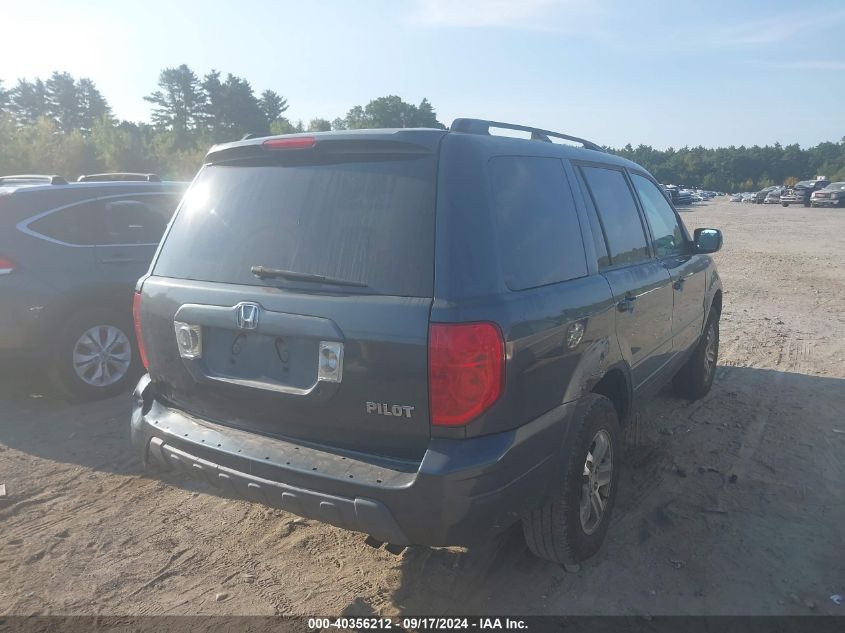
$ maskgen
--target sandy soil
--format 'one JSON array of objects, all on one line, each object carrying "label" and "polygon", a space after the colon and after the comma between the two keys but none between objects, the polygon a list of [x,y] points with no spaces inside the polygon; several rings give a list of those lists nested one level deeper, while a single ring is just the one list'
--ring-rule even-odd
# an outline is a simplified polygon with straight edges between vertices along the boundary
[{"label": "sandy soil", "polygon": [[845,210],[768,207],[716,202],[682,212],[689,227],[718,226],[726,233],[725,249],[716,257],[726,288],[720,365],[711,395],[691,404],[664,393],[648,406],[629,433],[628,459],[613,520],[604,549],[574,574],[531,557],[517,528],[471,550],[412,548],[399,557],[367,547],[362,536],[227,497],[199,483],[146,477],[128,446],[128,398],[74,406],[39,395],[41,388],[6,366],[0,394],[0,483],[6,483],[8,497],[0,498],[0,615],[19,614],[573,614],[845,614],[829,597],[845,593],[845,243]]}]

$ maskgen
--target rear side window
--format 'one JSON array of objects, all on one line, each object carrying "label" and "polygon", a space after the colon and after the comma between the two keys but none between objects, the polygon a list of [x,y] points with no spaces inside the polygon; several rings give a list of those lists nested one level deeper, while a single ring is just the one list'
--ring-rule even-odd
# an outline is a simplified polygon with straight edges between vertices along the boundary
[{"label": "rear side window", "polygon": [[584,176],[601,220],[610,252],[611,263],[615,266],[635,263],[649,259],[649,252],[643,226],[632,193],[622,172],[614,169],[594,167],[580,167]]},{"label": "rear side window", "polygon": [[489,171],[493,194],[493,206],[498,229],[499,249],[505,282],[511,290],[520,290],[563,281],[587,275],[586,261],[578,218],[570,188],[561,161],[553,158],[527,157],[497,157],[490,160]]},{"label": "rear side window", "polygon": [[48,238],[69,244],[78,245],[94,245],[96,241],[96,231],[98,215],[98,202],[90,201],[54,211],[28,224],[29,229]]},{"label": "rear side window", "polygon": [[162,248],[153,273],[160,276],[251,285],[297,285],[277,279],[258,280],[249,270],[255,266],[324,276],[366,284],[369,292],[402,296],[432,296],[436,159],[435,155],[380,159],[368,157],[358,160],[325,159],[318,164],[296,163],[210,165],[200,172],[184,200]]},{"label": "rear side window", "polygon": [[608,253],[604,233],[599,220],[591,197],[584,181],[582,173],[576,169],[576,177],[587,209],[596,256],[598,269],[604,269],[610,267],[611,263]]}]

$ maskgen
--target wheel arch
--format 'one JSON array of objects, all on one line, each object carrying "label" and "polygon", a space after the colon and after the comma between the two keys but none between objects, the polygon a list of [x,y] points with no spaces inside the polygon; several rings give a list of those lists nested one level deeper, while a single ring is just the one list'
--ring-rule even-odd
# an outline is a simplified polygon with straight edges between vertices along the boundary
[{"label": "wheel arch", "polygon": [[630,417],[632,406],[632,388],[630,374],[626,365],[620,364],[609,369],[591,388],[590,392],[607,397],[616,409],[620,424],[624,426]]}]

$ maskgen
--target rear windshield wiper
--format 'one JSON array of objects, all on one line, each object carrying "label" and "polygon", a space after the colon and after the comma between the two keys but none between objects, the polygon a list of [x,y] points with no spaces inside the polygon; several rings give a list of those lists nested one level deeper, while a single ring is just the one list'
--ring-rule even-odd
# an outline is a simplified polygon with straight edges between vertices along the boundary
[{"label": "rear windshield wiper", "polygon": [[364,288],[369,286],[365,283],[309,273],[297,272],[274,268],[270,268],[258,265],[250,267],[252,274],[261,279],[280,278],[292,281],[297,281],[321,283],[343,286],[361,287]]}]

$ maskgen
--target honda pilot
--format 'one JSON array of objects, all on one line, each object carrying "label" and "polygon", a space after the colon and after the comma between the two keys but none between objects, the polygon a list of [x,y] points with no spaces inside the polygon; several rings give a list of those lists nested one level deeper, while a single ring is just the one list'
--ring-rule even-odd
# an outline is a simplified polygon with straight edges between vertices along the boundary
[{"label": "honda pilot", "polygon": [[[141,357],[148,371],[136,388],[131,438],[144,463],[198,477],[235,495],[368,535],[370,544],[462,546],[520,521],[529,547],[537,556],[569,566],[596,553],[605,536],[618,492],[623,430],[641,403],[670,381],[685,398],[702,398],[712,386],[717,359],[723,290],[710,254],[722,247],[720,231],[700,228],[691,235],[653,177],[642,168],[577,137],[510,124],[458,118],[448,131],[429,129],[345,131],[251,139],[213,147],[177,211],[149,271],[138,283],[133,306]],[[490,134],[502,128],[531,138]]]}]

